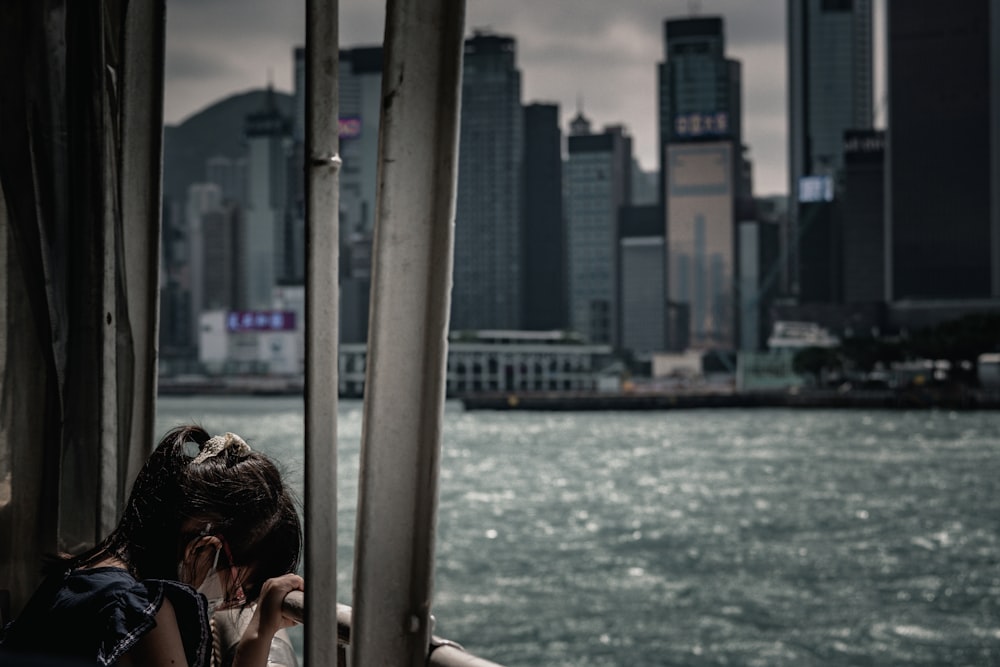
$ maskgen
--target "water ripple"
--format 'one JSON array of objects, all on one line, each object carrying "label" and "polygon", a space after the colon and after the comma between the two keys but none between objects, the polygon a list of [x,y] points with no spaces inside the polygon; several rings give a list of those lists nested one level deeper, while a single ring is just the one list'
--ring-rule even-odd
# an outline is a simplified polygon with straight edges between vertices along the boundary
[{"label": "water ripple", "polygon": [[[993,413],[770,410],[728,410],[631,413],[470,413],[448,404],[443,437],[434,611],[439,635],[456,639],[475,653],[509,666],[800,665],[1000,665],[1000,433]],[[215,430],[238,430],[294,468],[302,465],[301,401],[280,399],[169,399],[160,400],[158,429],[194,417]],[[361,409],[357,402],[340,403],[340,590],[349,592]]]}]

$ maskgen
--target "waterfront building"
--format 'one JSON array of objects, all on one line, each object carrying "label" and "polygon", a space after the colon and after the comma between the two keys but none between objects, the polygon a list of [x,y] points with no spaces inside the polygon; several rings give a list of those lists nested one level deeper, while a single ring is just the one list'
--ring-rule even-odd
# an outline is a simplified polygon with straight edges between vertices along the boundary
[{"label": "waterfront building", "polygon": [[559,118],[559,108],[557,104],[533,103],[524,106],[524,200],[523,222],[524,236],[524,277],[525,283],[523,320],[525,330],[548,330],[565,329],[568,325],[566,251],[566,231],[563,207],[562,176],[562,135]]},{"label": "waterfront building", "polygon": [[293,381],[288,386],[300,388],[305,366],[305,286],[297,285],[274,288],[270,306],[265,309],[244,309],[230,308],[208,309],[200,314],[198,357],[201,371],[209,376],[227,375],[261,377],[284,377]]},{"label": "waterfront building", "polygon": [[477,31],[464,45],[458,179],[457,186],[451,328],[455,330],[472,329],[520,329],[523,310],[524,278],[522,205],[523,155],[521,89],[521,74],[516,63],[516,44],[514,38]]},{"label": "waterfront building", "polygon": [[873,83],[872,0],[787,0],[788,60],[789,188],[790,197],[788,234],[784,239],[789,265],[782,287],[784,292],[796,294],[805,289],[802,301],[828,297],[827,271],[819,270],[821,287],[801,285],[800,271],[809,270],[815,261],[822,261],[822,246],[829,242],[827,232],[810,234],[810,225],[830,223],[830,206],[818,205],[830,200],[817,198],[817,190],[833,192],[834,179],[843,165],[842,145],[845,129],[870,129],[873,121]]},{"label": "waterfront building", "polygon": [[564,174],[569,282],[570,327],[591,342],[619,347],[621,343],[619,289],[619,209],[631,201],[632,142],[622,126],[609,126],[600,133],[582,133],[583,126],[578,124],[578,131],[568,136],[568,158]]},{"label": "waterfront building", "polygon": [[206,378],[221,376],[243,376],[247,378],[280,377],[293,379],[289,386],[299,386],[303,371],[303,346],[304,334],[301,322],[289,311],[267,310],[236,311],[232,310],[206,310],[200,314],[198,357],[200,369]]},{"label": "waterfront building", "polygon": [[794,321],[776,320],[773,325],[767,344],[768,349],[773,351],[784,350],[799,350],[812,347],[833,348],[840,344],[840,339],[824,327],[812,321]]},{"label": "waterfront building", "polygon": [[621,289],[622,348],[631,352],[637,359],[648,359],[655,352],[664,350],[667,346],[666,327],[665,244],[659,206],[654,203],[640,206],[625,206],[620,209],[619,241]]},{"label": "waterfront building", "polygon": [[[580,339],[561,331],[498,331],[454,332],[450,336],[447,367],[447,395],[452,396],[482,392],[593,391],[597,389],[600,372],[611,357],[610,346],[584,344]],[[363,396],[367,350],[362,344],[343,344],[339,350],[339,378],[341,396]]]},{"label": "waterfront building", "polygon": [[287,250],[292,243],[286,218],[288,162],[290,145],[291,122],[268,97],[264,108],[247,116],[245,126],[248,180],[247,203],[245,214],[246,227],[242,264],[244,272],[241,281],[243,292],[242,302],[250,309],[269,309],[273,288],[287,275]]},{"label": "waterfront building", "polygon": [[990,0],[968,0],[955,7],[931,0],[890,0],[887,4],[888,44],[888,123],[886,147],[887,191],[887,252],[890,258],[885,285],[887,301],[925,302],[930,309],[936,301],[1000,299],[1000,53],[1000,13]]},{"label": "waterfront building", "polygon": [[741,64],[726,57],[723,24],[721,17],[694,17],[665,20],[665,61],[659,65],[659,106],[660,152],[667,250],[668,323],[672,348],[735,349],[738,325],[734,291],[736,251],[735,224],[738,203],[748,198],[749,163],[744,159],[742,141]]},{"label": "waterfront building", "polygon": [[734,388],[739,392],[770,391],[785,391],[792,387],[798,387],[804,384],[803,378],[794,369],[795,348],[781,348],[767,351],[742,351],[738,354]]}]

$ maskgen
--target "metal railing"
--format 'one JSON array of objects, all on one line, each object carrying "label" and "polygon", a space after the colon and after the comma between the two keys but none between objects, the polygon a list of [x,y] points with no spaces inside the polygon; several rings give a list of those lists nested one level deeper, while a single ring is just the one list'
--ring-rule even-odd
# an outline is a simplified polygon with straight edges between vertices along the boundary
[{"label": "metal railing", "polygon": [[[496,663],[476,656],[468,652],[460,645],[454,642],[432,635],[427,650],[426,664],[430,667],[502,667]],[[350,645],[353,611],[350,606],[337,603],[336,608],[337,628],[336,635],[337,643],[338,667],[348,667],[347,649]],[[294,590],[284,599],[283,608],[285,615],[299,622],[303,622],[305,618],[304,594]]]}]

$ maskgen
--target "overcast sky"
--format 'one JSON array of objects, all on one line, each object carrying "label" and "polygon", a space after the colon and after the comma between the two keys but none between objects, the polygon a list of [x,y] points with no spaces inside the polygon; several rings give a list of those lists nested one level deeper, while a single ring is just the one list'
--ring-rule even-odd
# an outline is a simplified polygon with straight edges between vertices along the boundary
[{"label": "overcast sky", "polygon": [[[467,0],[466,33],[481,27],[516,38],[523,102],[542,101],[559,103],[565,127],[581,99],[585,114],[598,126],[623,123],[632,134],[635,154],[645,169],[656,169],[656,96],[657,64],[663,60],[663,20],[692,14],[724,16],[727,54],[743,62],[744,134],[754,165],[756,194],[773,194],[787,191],[787,162],[785,0]],[[304,43],[304,0],[167,0],[165,122],[172,124],[233,93],[264,86],[270,78],[278,90],[292,91],[292,48]],[[340,36],[341,48],[378,44],[382,41],[385,3],[374,0],[340,0]]]}]

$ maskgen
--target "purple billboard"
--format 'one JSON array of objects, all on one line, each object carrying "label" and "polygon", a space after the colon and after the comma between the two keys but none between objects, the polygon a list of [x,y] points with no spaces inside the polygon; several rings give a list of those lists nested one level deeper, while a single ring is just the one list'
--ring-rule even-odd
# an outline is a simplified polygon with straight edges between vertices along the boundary
[{"label": "purple billboard", "polygon": [[343,139],[356,138],[360,136],[362,127],[361,118],[356,116],[340,116],[338,126],[339,138]]},{"label": "purple billboard", "polygon": [[227,331],[232,332],[290,331],[296,330],[296,319],[294,311],[229,311],[227,318]]}]

